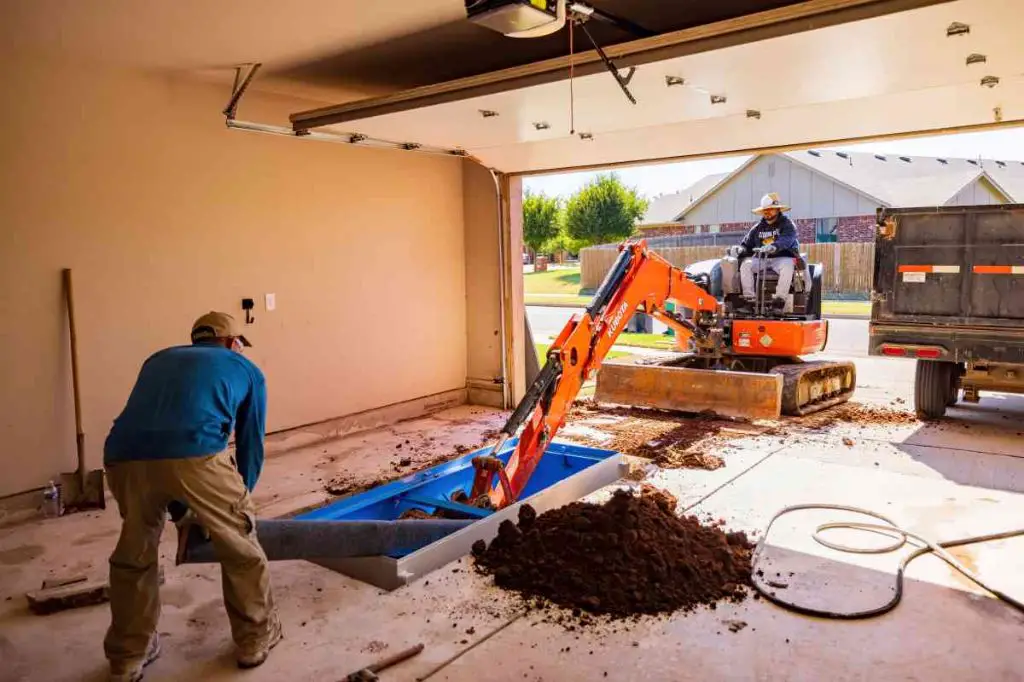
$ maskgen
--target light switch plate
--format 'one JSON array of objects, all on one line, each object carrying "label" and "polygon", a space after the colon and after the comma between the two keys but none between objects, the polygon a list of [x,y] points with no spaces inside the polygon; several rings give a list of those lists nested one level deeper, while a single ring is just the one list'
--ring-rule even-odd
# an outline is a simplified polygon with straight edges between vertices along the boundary
[{"label": "light switch plate", "polygon": [[276,294],[272,293],[266,293],[265,296],[265,307],[267,311],[273,311],[276,306]]}]

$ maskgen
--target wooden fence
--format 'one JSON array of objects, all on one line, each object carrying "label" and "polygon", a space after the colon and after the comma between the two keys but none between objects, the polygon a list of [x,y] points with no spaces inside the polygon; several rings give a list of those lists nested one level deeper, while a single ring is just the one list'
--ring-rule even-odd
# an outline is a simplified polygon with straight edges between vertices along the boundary
[{"label": "wooden fence", "polygon": [[[820,263],[824,266],[823,283],[824,290],[829,293],[856,294],[866,294],[871,290],[874,264],[874,243],[819,243],[801,246],[811,263]],[[618,255],[618,249],[598,248],[586,248],[580,251],[581,273],[581,288],[592,291],[598,287]],[[684,267],[698,261],[722,257],[725,249],[721,246],[697,246],[693,247],[672,247],[652,249],[674,265]]]}]

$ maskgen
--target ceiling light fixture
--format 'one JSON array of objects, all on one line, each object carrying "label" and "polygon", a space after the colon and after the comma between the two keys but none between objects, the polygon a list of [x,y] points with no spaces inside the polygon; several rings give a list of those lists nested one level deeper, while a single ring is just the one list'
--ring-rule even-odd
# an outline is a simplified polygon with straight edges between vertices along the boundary
[{"label": "ceiling light fixture", "polygon": [[947,37],[951,37],[961,35],[966,35],[970,33],[970,29],[969,25],[959,22],[953,22],[946,28],[946,33]]}]

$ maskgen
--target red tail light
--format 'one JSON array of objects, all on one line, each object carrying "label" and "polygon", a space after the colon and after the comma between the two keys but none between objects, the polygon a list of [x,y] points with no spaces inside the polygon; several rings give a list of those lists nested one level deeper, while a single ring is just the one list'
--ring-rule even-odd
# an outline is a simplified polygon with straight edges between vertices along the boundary
[{"label": "red tail light", "polygon": [[901,347],[895,346],[883,346],[881,350],[883,355],[887,356],[896,357],[907,357],[907,349]]},{"label": "red tail light", "polygon": [[941,350],[937,348],[920,348],[915,351],[916,357],[926,359],[934,359],[939,358],[942,354]]}]

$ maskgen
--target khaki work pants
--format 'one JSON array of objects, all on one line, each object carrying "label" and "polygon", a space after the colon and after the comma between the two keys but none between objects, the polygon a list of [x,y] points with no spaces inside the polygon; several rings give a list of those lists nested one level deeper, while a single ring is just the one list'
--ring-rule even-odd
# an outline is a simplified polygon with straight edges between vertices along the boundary
[{"label": "khaki work pants", "polygon": [[786,256],[782,257],[758,258],[752,257],[744,260],[740,266],[740,270],[742,291],[745,296],[751,297],[756,295],[755,288],[755,269],[764,268],[765,271],[770,270],[779,274],[774,296],[782,298],[788,297],[794,274],[795,265],[792,257]]},{"label": "khaki work pants", "polygon": [[221,565],[224,601],[236,646],[247,649],[260,645],[268,639],[275,614],[266,556],[255,534],[255,508],[231,455],[224,453],[202,457],[119,462],[106,467],[109,486],[117,502],[123,522],[119,541],[110,559],[110,599],[112,622],[104,642],[105,654],[114,667],[143,659],[150,638],[156,629],[160,613],[158,544],[165,521],[167,504],[173,499],[185,502],[208,532]]}]

